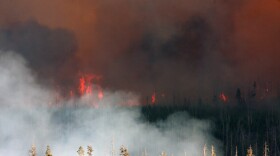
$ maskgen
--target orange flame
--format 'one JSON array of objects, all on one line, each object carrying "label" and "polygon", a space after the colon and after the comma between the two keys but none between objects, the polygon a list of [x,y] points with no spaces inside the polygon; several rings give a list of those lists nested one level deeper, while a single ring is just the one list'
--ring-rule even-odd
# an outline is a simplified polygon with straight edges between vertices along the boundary
[{"label": "orange flame", "polygon": [[[100,84],[100,79],[101,81],[102,76],[91,74],[85,74],[79,73],[78,84],[78,86],[74,88],[70,88],[65,94],[65,90],[63,90],[58,86],[56,86],[56,91],[54,95],[54,100],[49,104],[59,104],[62,100],[67,99],[73,99],[80,96],[88,95],[92,96],[89,99],[92,99],[88,102],[90,103],[96,103],[95,99],[100,100],[101,100],[105,97],[104,96],[103,90]],[[95,105],[97,104],[93,104],[94,107],[98,108],[99,107]],[[96,92],[96,95],[93,97],[92,95]]]},{"label": "orange flame", "polygon": [[86,86],[86,94],[87,94],[91,95],[92,93],[92,87],[90,86]]},{"label": "orange flame", "polygon": [[86,95],[84,94],[91,95],[93,94],[93,85],[96,85],[97,87],[98,93],[97,95],[99,100],[103,99],[104,96],[101,86],[98,84],[100,80],[102,77],[97,75],[91,74],[80,74],[82,75],[79,79],[79,91],[80,95]]},{"label": "orange flame", "polygon": [[86,81],[85,83],[85,78],[83,77],[82,76],[79,80],[79,91],[81,95],[84,95],[86,88],[86,84],[85,86]]}]

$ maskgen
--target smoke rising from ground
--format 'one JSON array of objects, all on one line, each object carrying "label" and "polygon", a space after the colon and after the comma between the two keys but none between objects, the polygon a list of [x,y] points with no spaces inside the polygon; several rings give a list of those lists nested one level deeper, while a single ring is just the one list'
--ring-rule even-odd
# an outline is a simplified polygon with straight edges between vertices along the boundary
[{"label": "smoke rising from ground", "polygon": [[132,155],[137,155],[142,153],[146,149],[149,155],[156,155],[165,150],[168,154],[183,155],[185,151],[189,156],[197,156],[201,155],[204,143],[215,145],[219,154],[219,142],[211,136],[211,123],[208,121],[199,120],[189,117],[187,113],[183,112],[174,114],[165,121],[161,121],[154,124],[148,123],[142,118],[138,108],[134,107],[120,107],[116,105],[122,102],[124,98],[137,101],[139,97],[131,93],[117,91],[113,92],[105,91],[106,97],[100,104],[99,109],[88,106],[88,97],[83,97],[74,101],[63,101],[56,105],[52,103],[54,99],[54,92],[49,88],[38,84],[38,80],[34,77],[25,60],[20,56],[12,52],[0,52],[0,116],[0,155],[8,155],[12,156],[27,155],[27,153],[33,143],[37,146],[38,154],[43,155],[47,145],[50,145],[54,155],[66,156],[71,155],[75,155],[77,150],[80,145],[85,146],[91,144],[96,155],[110,155],[112,137],[115,141],[116,153],[117,156],[120,145],[125,145]]}]

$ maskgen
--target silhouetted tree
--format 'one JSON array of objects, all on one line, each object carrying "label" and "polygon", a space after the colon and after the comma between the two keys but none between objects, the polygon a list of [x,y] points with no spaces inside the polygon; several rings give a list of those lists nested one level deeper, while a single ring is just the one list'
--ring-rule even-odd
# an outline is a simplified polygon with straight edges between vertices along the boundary
[{"label": "silhouetted tree", "polygon": [[242,97],[240,88],[237,88],[236,94],[236,98],[239,105],[242,105],[243,103],[243,98]]}]

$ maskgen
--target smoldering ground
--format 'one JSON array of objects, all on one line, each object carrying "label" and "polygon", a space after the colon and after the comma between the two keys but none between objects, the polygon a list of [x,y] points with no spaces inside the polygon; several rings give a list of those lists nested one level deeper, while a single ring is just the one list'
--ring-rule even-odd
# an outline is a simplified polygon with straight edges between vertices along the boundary
[{"label": "smoldering ground", "polygon": [[115,150],[118,155],[120,145],[124,145],[128,148],[131,155],[136,155],[140,154],[146,149],[149,155],[156,155],[165,150],[168,154],[183,155],[185,151],[189,156],[201,155],[204,144],[215,145],[217,152],[221,154],[219,142],[211,136],[211,122],[192,118],[185,112],[178,113],[171,116],[165,121],[160,121],[153,124],[149,123],[143,119],[140,112],[137,107],[121,107],[117,104],[122,101],[124,96],[137,101],[139,97],[131,93],[127,93],[119,91],[114,92],[104,91],[108,98],[104,98],[107,107],[100,105],[99,109],[88,106],[87,97],[82,97],[81,99],[60,101],[60,105],[53,105],[54,96],[53,92],[50,88],[38,84],[36,78],[26,66],[26,61],[20,56],[12,52],[0,52],[0,100],[0,154],[14,156],[27,154],[32,144],[36,144],[38,154],[41,155],[45,152],[46,145],[50,145],[54,155],[75,155],[79,146],[93,145],[95,155],[110,155],[111,149],[111,142],[114,138]]}]

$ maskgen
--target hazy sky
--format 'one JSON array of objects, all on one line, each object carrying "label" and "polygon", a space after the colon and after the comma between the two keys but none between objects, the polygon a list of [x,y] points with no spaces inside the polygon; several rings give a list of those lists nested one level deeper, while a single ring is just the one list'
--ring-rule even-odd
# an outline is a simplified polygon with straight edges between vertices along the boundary
[{"label": "hazy sky", "polygon": [[280,55],[279,51],[280,29],[280,2],[276,0],[178,0],[171,1],[165,0],[117,0],[51,0],[47,1],[37,0],[13,0],[0,2],[0,48],[4,50],[13,50],[23,55],[31,68],[41,77],[42,81],[46,81],[58,86],[71,87],[75,86],[78,72],[99,74],[103,76],[102,84],[105,88],[118,89],[137,92],[143,96],[150,95],[155,89],[168,95],[175,94],[197,98],[198,97],[211,98],[213,94],[223,91],[233,95],[237,87],[245,88],[245,90],[256,81],[264,86],[267,81],[275,86],[279,83],[279,61]]}]

